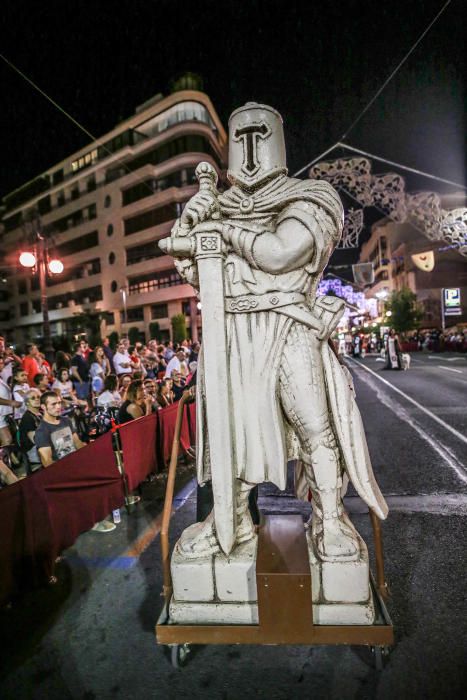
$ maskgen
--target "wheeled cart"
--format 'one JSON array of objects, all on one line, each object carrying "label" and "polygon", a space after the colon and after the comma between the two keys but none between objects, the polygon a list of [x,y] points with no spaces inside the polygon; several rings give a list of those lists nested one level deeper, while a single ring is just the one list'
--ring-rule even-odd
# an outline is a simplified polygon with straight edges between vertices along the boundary
[{"label": "wheeled cart", "polygon": [[164,606],[156,626],[157,643],[169,646],[172,664],[176,667],[183,665],[188,656],[190,645],[224,644],[305,645],[362,645],[371,647],[374,652],[376,669],[382,670],[383,657],[394,643],[393,627],[386,608],[387,587],[385,582],[380,522],[374,513],[370,512],[375,543],[377,580],[371,579],[371,586],[376,612],[375,622],[370,625],[318,625],[313,623],[311,574],[305,532],[302,519],[300,515],[266,516],[258,531],[258,549],[256,567],[256,579],[258,599],[258,624],[239,624],[197,625],[171,624],[169,617],[169,606],[172,594],[168,534],[184,406],[190,397],[185,394],[180,402],[168,476],[161,534],[161,542],[164,578]]}]

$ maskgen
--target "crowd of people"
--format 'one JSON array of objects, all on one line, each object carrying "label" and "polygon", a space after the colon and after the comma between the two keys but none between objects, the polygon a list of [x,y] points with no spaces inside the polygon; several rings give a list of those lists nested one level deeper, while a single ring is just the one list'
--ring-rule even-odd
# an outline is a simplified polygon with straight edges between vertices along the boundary
[{"label": "crowd of people", "polygon": [[169,341],[162,344],[154,340],[132,346],[127,338],[121,338],[113,351],[108,338],[92,349],[84,336],[76,343],[73,354],[57,351],[53,364],[49,363],[36,344],[27,345],[24,355],[16,354],[0,336],[0,487],[18,481],[19,464],[29,474],[52,463],[86,444],[93,435],[98,435],[110,428],[112,419],[121,424],[169,406],[180,399],[184,391],[195,383],[199,349],[199,344],[186,341],[176,345]]}]

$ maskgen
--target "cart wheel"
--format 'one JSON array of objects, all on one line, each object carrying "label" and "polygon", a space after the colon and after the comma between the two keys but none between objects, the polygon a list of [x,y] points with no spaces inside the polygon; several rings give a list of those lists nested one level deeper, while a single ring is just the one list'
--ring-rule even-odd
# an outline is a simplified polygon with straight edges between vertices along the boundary
[{"label": "cart wheel", "polygon": [[374,659],[374,663],[376,671],[383,671],[388,656],[390,652],[390,647],[384,646],[376,646],[372,648]]},{"label": "cart wheel", "polygon": [[172,667],[178,669],[183,667],[186,665],[190,651],[190,648],[188,644],[182,644],[180,645],[172,645],[170,648],[170,656]]}]

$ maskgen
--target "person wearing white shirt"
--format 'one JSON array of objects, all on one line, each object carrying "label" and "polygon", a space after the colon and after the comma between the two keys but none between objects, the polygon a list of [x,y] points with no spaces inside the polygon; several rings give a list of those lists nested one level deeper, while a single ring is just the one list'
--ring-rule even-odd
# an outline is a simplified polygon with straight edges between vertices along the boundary
[{"label": "person wearing white shirt", "polygon": [[116,352],[113,359],[116,375],[128,374],[132,374],[135,366],[123,342],[119,342]]},{"label": "person wearing white shirt", "polygon": [[13,376],[13,389],[12,394],[15,401],[22,404],[14,409],[14,417],[17,421],[21,419],[26,409],[26,398],[30,388],[27,378],[27,372],[20,367],[15,369]]},{"label": "person wearing white shirt", "polygon": [[119,407],[122,402],[121,396],[117,390],[118,382],[117,377],[113,374],[106,376],[104,383],[104,389],[97,399],[97,405],[104,408]]},{"label": "person wearing white shirt", "polygon": [[[7,416],[12,414],[14,408],[20,408],[21,403],[13,399],[11,391],[8,385],[0,378],[0,446],[8,445],[12,443],[12,436],[8,426]],[[4,366],[4,362],[3,357],[0,357],[0,373]]]},{"label": "person wearing white shirt", "polygon": [[165,372],[165,378],[171,378],[174,370],[180,373],[184,376],[186,376],[188,372],[187,369],[185,352],[183,350],[179,350],[171,359],[168,363]]}]

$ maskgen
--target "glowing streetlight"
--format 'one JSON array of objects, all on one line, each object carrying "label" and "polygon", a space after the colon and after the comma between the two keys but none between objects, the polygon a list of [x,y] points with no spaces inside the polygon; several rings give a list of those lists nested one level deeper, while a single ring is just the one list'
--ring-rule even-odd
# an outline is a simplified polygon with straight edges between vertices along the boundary
[{"label": "glowing streetlight", "polygon": [[62,273],[64,269],[64,265],[63,264],[60,260],[56,259],[53,259],[49,261],[48,266],[50,273],[55,274],[60,274]]},{"label": "glowing streetlight", "polygon": [[375,295],[379,300],[383,300],[387,298],[388,296],[388,290],[387,292],[386,288],[375,293]]},{"label": "glowing streetlight", "polygon": [[392,312],[393,311],[389,310],[385,312],[385,316],[387,317],[391,317],[392,316]]},{"label": "glowing streetlight", "polygon": [[21,253],[19,257],[19,261],[22,266],[28,268],[34,268],[37,262],[36,257],[32,252],[26,251]]},{"label": "glowing streetlight", "polygon": [[56,258],[48,260],[47,242],[42,233],[40,218],[36,216],[31,222],[32,231],[31,232],[34,238],[34,252],[28,251],[21,251],[19,258],[19,262],[23,267],[31,269],[36,266],[39,280],[41,309],[43,320],[43,329],[44,351],[48,360],[53,359],[53,348],[51,340],[51,335],[48,306],[47,293],[47,282],[46,284],[47,273],[54,274],[59,274],[63,272],[64,268],[63,263]]}]

